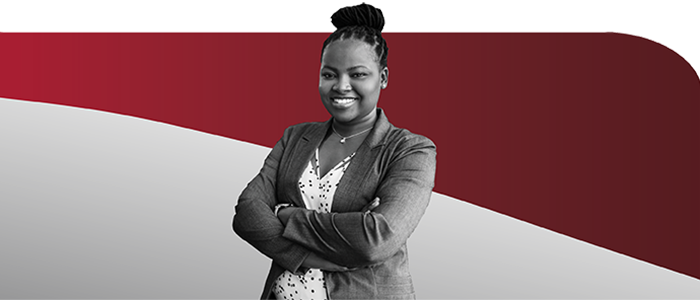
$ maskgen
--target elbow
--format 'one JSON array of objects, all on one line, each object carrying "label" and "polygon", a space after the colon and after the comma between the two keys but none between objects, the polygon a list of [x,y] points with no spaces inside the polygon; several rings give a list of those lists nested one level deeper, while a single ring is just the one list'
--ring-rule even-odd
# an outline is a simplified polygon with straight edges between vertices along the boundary
[{"label": "elbow", "polygon": [[250,210],[242,209],[237,205],[237,211],[233,217],[232,224],[233,231],[244,240],[248,242],[271,239],[279,235],[281,225],[276,217],[272,216],[273,220],[261,214],[257,214]]},{"label": "elbow", "polygon": [[362,265],[370,266],[380,264],[385,261],[393,255],[388,252],[377,249],[373,249],[375,250],[366,251],[360,254],[360,258],[362,262]]},{"label": "elbow", "polygon": [[241,226],[240,221],[238,221],[237,215],[234,215],[232,222],[232,228],[234,232],[235,233],[242,238],[243,238],[242,234],[242,230]]},{"label": "elbow", "polygon": [[255,231],[260,229],[256,227],[256,219],[254,215],[250,209],[248,205],[239,203],[239,204],[235,206],[235,212],[233,216],[232,223],[232,228],[235,233],[244,240],[248,241],[252,238]]},{"label": "elbow", "polygon": [[394,256],[399,249],[399,247],[393,247],[392,243],[387,242],[385,243],[366,247],[356,252],[357,256],[361,266],[366,266],[377,265],[382,263]]},{"label": "elbow", "polygon": [[235,233],[241,238],[246,241],[249,240],[249,236],[248,236],[251,230],[248,227],[245,223],[245,218],[239,214],[238,213],[233,216],[232,224],[232,228],[234,232]]},{"label": "elbow", "polygon": [[373,265],[380,264],[396,254],[400,247],[399,242],[400,239],[395,231],[385,222],[376,222],[377,220],[372,217],[373,221],[365,222],[365,235],[364,233],[365,241],[359,244],[362,246],[356,248],[357,258],[361,261],[363,265]]}]

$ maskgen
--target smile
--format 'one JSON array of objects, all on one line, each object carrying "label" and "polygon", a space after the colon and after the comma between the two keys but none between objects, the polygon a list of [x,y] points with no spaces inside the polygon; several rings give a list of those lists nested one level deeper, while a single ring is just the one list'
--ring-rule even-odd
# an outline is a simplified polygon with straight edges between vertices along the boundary
[{"label": "smile", "polygon": [[345,97],[341,98],[331,98],[331,100],[334,106],[344,108],[342,107],[347,107],[351,105],[356,101],[358,100],[358,98],[350,97]]}]

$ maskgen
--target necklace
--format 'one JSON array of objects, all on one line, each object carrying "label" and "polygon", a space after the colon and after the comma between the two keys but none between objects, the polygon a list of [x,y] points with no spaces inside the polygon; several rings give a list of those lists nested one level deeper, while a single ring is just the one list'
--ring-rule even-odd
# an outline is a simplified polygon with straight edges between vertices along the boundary
[{"label": "necklace", "polygon": [[335,130],[333,125],[331,126],[333,131],[337,136],[341,138],[339,142],[342,144],[344,144],[347,138],[348,139],[357,136],[370,130],[374,127],[373,126],[358,133],[345,137],[344,137],[341,135]]}]

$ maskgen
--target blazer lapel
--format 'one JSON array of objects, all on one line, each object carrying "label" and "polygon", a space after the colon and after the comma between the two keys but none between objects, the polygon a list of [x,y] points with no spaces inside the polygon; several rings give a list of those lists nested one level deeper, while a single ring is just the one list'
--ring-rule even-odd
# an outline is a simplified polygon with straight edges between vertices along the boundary
[{"label": "blazer lapel", "polygon": [[375,166],[379,160],[379,156],[382,152],[381,149],[392,126],[389,122],[382,109],[377,109],[378,116],[374,127],[365,140],[357,150],[355,155],[340,181],[335,193],[331,207],[331,211],[336,212],[341,212],[352,211],[354,208],[363,206],[373,199],[361,199],[358,191],[362,190],[363,183],[366,176]]},{"label": "blazer lapel", "polygon": [[[293,148],[290,152],[290,159],[287,160],[287,173],[290,174],[288,178],[294,178],[294,184],[287,187],[287,195],[292,203],[298,207],[305,207],[297,181],[301,176],[307,165],[314,155],[315,149],[319,147],[330,125],[332,119],[325,122],[313,124],[309,129],[302,133],[296,144],[292,146]],[[290,138],[290,142],[295,139]]]}]

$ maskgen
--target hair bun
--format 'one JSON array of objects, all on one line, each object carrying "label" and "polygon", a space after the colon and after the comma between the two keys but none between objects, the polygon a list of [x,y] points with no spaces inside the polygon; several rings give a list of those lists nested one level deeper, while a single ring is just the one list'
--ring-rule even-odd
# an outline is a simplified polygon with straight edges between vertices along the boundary
[{"label": "hair bun", "polygon": [[368,4],[363,3],[359,5],[346,7],[340,9],[331,16],[331,23],[338,29],[350,26],[364,26],[369,27],[381,32],[385,23],[383,15],[380,9],[374,7]]}]

